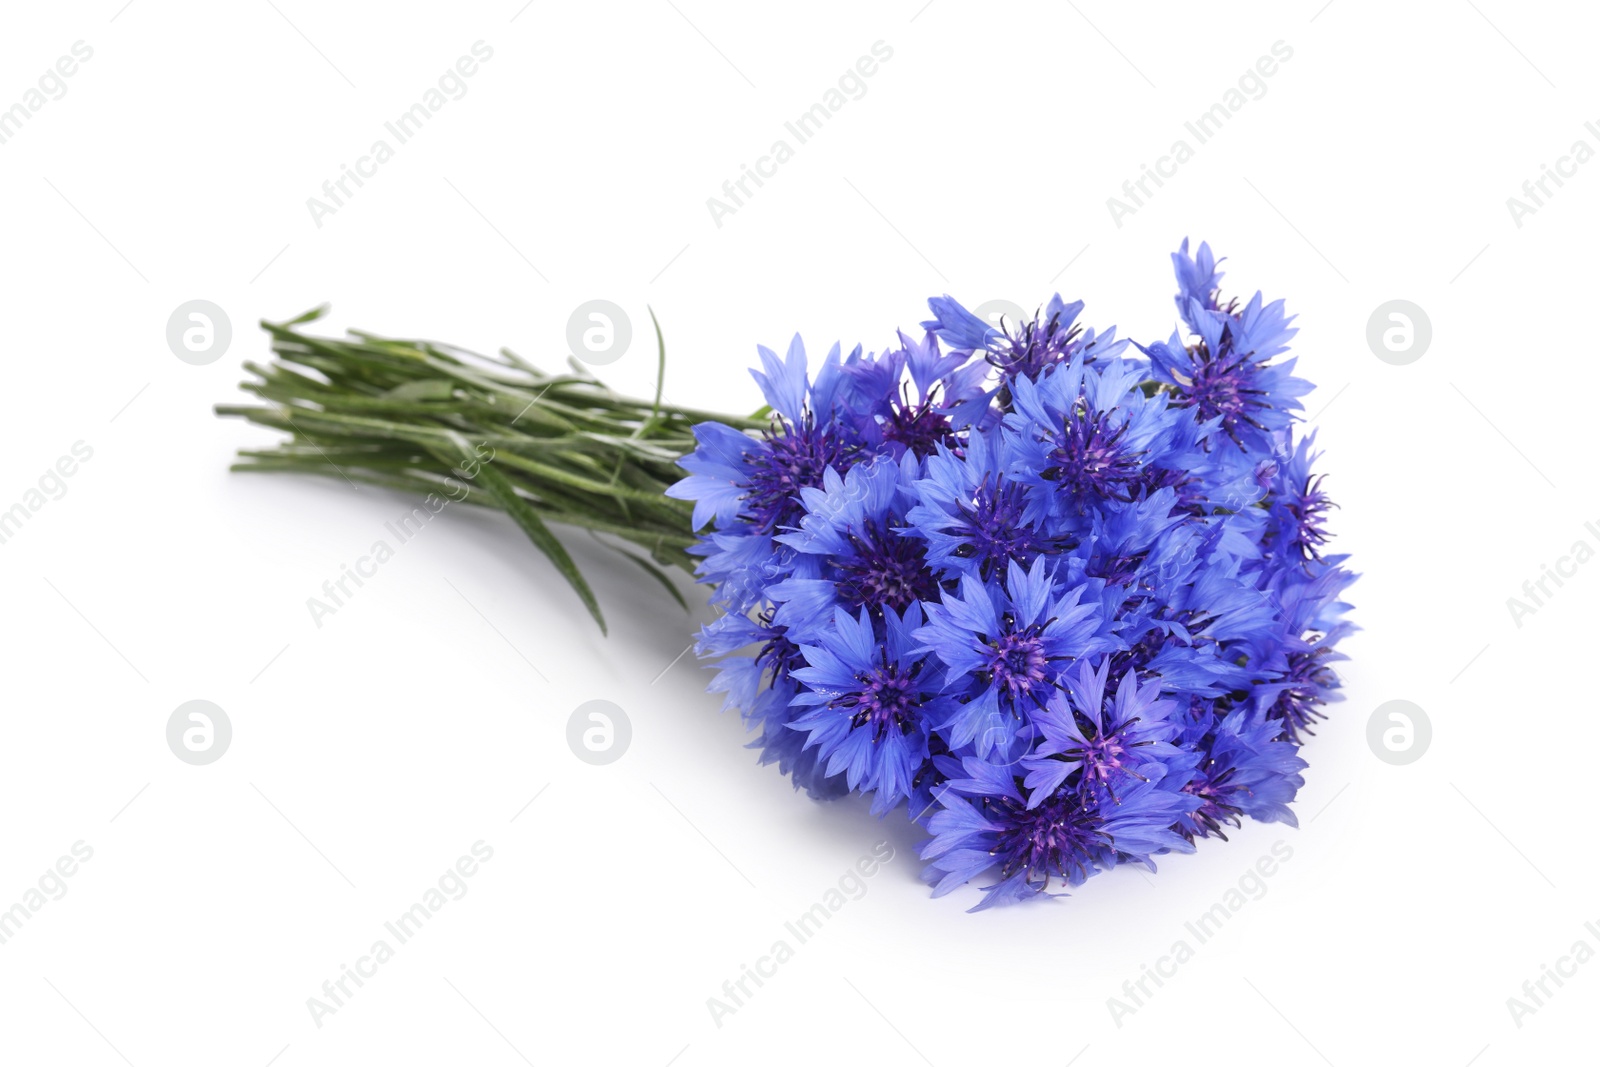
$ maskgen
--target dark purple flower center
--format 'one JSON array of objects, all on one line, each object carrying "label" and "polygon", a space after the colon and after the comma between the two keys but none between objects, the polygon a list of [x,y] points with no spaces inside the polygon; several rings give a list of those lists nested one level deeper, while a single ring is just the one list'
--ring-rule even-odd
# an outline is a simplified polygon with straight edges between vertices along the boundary
[{"label": "dark purple flower center", "polygon": [[901,613],[914,601],[933,599],[940,590],[937,581],[925,564],[925,550],[921,542],[901,535],[876,522],[868,521],[861,528],[850,533],[849,539],[854,551],[850,556],[835,561],[839,574],[835,585],[840,599],[850,607],[891,608]]},{"label": "dark purple flower center", "polygon": [[1289,741],[1299,744],[1301,733],[1315,735],[1310,725],[1328,717],[1321,709],[1323,688],[1337,684],[1336,674],[1322,661],[1329,649],[1317,648],[1312,650],[1289,653],[1288,666],[1282,681],[1286,686],[1268,710],[1267,718],[1283,721],[1284,735]]},{"label": "dark purple flower center", "polygon": [[987,476],[974,494],[972,502],[958,505],[962,521],[957,534],[965,541],[951,553],[959,558],[978,560],[978,575],[986,581],[998,574],[1012,560],[1025,567],[1038,555],[1076,547],[1076,540],[1068,538],[1053,540],[1045,538],[1021,521],[1025,499],[1023,485],[1008,481],[998,487]]},{"label": "dark purple flower center", "polygon": [[822,486],[824,472],[830,468],[844,473],[858,448],[844,441],[836,430],[816,427],[809,415],[801,426],[785,424],[763,433],[766,448],[749,451],[745,457],[752,469],[745,501],[746,514],[759,529],[766,532],[790,526],[803,511],[798,495],[802,488]]},{"label": "dark purple flower center", "polygon": [[951,427],[948,417],[936,409],[933,395],[919,402],[913,402],[904,388],[902,395],[891,404],[889,415],[883,425],[883,432],[886,439],[900,444],[920,457],[934,454],[939,443],[953,449],[960,444]]},{"label": "dark purple flower center", "polygon": [[922,700],[915,681],[921,663],[904,672],[896,662],[885,665],[857,678],[861,688],[834,701],[832,706],[850,713],[852,728],[869,727],[876,740],[882,740],[891,729],[897,729],[903,733],[909,729],[914,714]]},{"label": "dark purple flower center", "polygon": [[1031,809],[1008,797],[993,798],[987,802],[989,819],[1006,827],[999,834],[993,854],[1000,866],[1002,879],[1023,871],[1031,885],[1039,877],[1037,888],[1043,891],[1053,876],[1069,882],[1080,881],[1091,872],[1096,852],[1104,847],[1105,838],[1097,829],[1095,816],[1077,790],[1063,788]]},{"label": "dark purple flower center", "polygon": [[1080,397],[1054,438],[1054,446],[1047,455],[1051,465],[1040,472],[1040,477],[1074,493],[1128,499],[1123,486],[1139,474],[1138,455],[1125,449],[1121,442],[1127,428],[1127,422],[1113,429],[1108,415],[1090,409],[1085,399]]},{"label": "dark purple flower center", "polygon": [[773,685],[788,677],[792,671],[805,665],[804,657],[798,645],[786,637],[787,627],[772,625],[773,612],[769,610],[760,615],[756,620],[765,640],[757,654],[757,660],[763,668],[771,671]]},{"label": "dark purple flower center", "polygon": [[1042,705],[1043,691],[1051,685],[1048,676],[1050,659],[1046,654],[1042,637],[1043,624],[1035,624],[1022,630],[1004,632],[998,638],[986,642],[990,648],[986,673],[991,681],[1014,705],[1022,696],[1030,696]]},{"label": "dark purple flower center", "polygon": [[1093,725],[1080,717],[1079,724],[1085,739],[1062,754],[1069,759],[1081,761],[1079,784],[1084,791],[1096,785],[1109,787],[1115,777],[1125,774],[1144,782],[1149,779],[1133,769],[1134,750],[1151,742],[1129,742],[1126,733],[1138,719],[1131,719],[1109,733],[1097,736]]},{"label": "dark purple flower center", "polygon": [[1215,836],[1227,841],[1222,825],[1230,824],[1236,827],[1241,825],[1242,810],[1228,801],[1236,789],[1229,784],[1235,768],[1218,769],[1214,760],[1208,759],[1193,779],[1183,787],[1182,792],[1200,798],[1200,806],[1183,817],[1175,828],[1189,840],[1199,837]]},{"label": "dark purple flower center", "polygon": [[1296,528],[1291,545],[1298,551],[1303,562],[1321,561],[1320,546],[1328,541],[1329,535],[1323,524],[1327,511],[1336,506],[1321,488],[1322,476],[1309,477],[1301,491],[1288,499],[1285,503],[1286,508],[1295,520]]},{"label": "dark purple flower center", "polygon": [[1253,412],[1267,408],[1266,391],[1253,387],[1257,366],[1247,355],[1235,356],[1229,350],[1229,337],[1225,332],[1222,344],[1223,354],[1214,356],[1203,342],[1190,349],[1193,362],[1192,378],[1187,386],[1179,386],[1173,397],[1179,406],[1196,408],[1202,421],[1221,417],[1221,427],[1235,443],[1243,447],[1238,434],[1241,424],[1263,429],[1263,425],[1254,417]]},{"label": "dark purple flower center", "polygon": [[1037,318],[1014,327],[1002,324],[1006,343],[1003,351],[989,353],[987,360],[1008,376],[1020,376],[1035,380],[1047,368],[1071,360],[1083,327],[1076,325],[1063,328],[1058,314],[1041,323]]}]

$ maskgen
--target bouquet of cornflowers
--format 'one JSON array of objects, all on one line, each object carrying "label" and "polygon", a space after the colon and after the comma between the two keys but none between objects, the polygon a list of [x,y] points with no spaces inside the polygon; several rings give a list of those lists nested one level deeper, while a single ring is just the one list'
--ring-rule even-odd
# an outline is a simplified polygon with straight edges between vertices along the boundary
[{"label": "bouquet of cornflowers", "polygon": [[1338,688],[1336,643],[1351,630],[1340,595],[1355,577],[1326,546],[1329,499],[1313,471],[1313,436],[1293,432],[1307,384],[1283,355],[1295,331],[1281,301],[1224,301],[1211,250],[1174,254],[1182,331],[1144,346],[1081,325],[1082,304],[1053,298],[1031,321],[990,325],[947,296],[929,300],[933,318],[880,354],[833,347],[814,369],[798,336],[783,356],[763,347],[755,376],[768,404],[754,419],[709,414],[616,395],[580,369],[549,376],[507,351],[496,361],[430,342],[309,337],[294,323],[268,326],[279,361],[246,386],[273,406],[218,408],[292,433],[281,447],[244,453],[238,469],[321,473],[425,494],[457,485],[462,499],[507,510],[605,625],[599,605],[547,520],[632,544],[625,554],[682,599],[663,567],[680,566],[711,587],[718,618],[701,630],[696,651],[718,668],[710,687],[759,734],[751,746],[817,800],[862,793],[879,816],[899,808],[931,835],[921,851],[936,896],[989,875],[978,908],[1055,894],[1121,862],[1145,864],[1249,818],[1294,824],[1303,742]]}]

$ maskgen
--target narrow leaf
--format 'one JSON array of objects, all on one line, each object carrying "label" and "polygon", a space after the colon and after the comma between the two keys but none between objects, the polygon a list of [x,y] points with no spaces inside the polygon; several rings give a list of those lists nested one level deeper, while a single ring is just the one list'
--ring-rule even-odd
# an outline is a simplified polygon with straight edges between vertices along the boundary
[{"label": "narrow leaf", "polygon": [[608,631],[597,599],[564,547],[530,505],[517,494],[511,482],[490,461],[482,460],[460,435],[451,434],[461,451],[454,456],[442,451],[436,452],[440,459],[450,464],[471,463],[477,468],[472,480],[482,486],[513,519],[538,549],[543,552],[580,598],[604,634]]},{"label": "narrow leaf", "polygon": [[403,383],[387,391],[384,396],[391,399],[404,400],[449,400],[454,398],[454,387],[451,382],[441,379],[418,379]]},{"label": "narrow leaf", "polygon": [[668,575],[650,561],[640,556],[619,549],[619,554],[637,564],[658,581],[661,585],[686,612],[690,611],[690,607],[687,601]]}]

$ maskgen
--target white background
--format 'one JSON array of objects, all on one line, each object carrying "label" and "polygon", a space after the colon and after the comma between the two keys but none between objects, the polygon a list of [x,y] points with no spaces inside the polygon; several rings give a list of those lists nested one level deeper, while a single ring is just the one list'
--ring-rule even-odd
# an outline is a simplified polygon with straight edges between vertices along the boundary
[{"label": "white background", "polygon": [[[0,1061],[20,1064],[665,1063],[1071,1063],[1506,1064],[1591,1058],[1600,964],[1586,965],[1518,1028],[1505,1002],[1600,922],[1592,800],[1594,613],[1600,565],[1585,566],[1519,627],[1505,603],[1600,522],[1593,484],[1593,250],[1600,165],[1586,165],[1518,228],[1505,202],[1600,120],[1591,18],[1576,5],[1504,3],[1051,4],[895,3],[369,4],[101,0],[5,10],[0,36],[0,108],[13,104],[80,39],[94,55],[0,150],[6,343],[0,510],[15,504],[80,439],[94,455],[0,550],[6,680],[0,909],[18,901],[78,840],[94,855],[0,952]],[[760,402],[745,372],[757,342],[885,343],[937,293],[1035,306],[1055,291],[1088,301],[1087,320],[1148,341],[1173,327],[1169,252],[1188,234],[1229,256],[1227,289],[1289,298],[1343,548],[1361,571],[1345,701],[1311,745],[1298,829],[1254,824],[1146,876],[1123,869],[1056,903],[967,915],[975,890],[932,901],[917,876],[916,832],[855,805],[814,806],[752,753],[684,650],[697,624],[587,541],[574,542],[614,625],[606,640],[508,520],[451,509],[317,629],[305,601],[369,547],[410,502],[336,482],[229,475],[231,452],[272,435],[210,414],[267,346],[253,324],[332,300],[334,324],[516,351],[555,367],[573,307],[600,296],[628,309],[640,341],[606,376],[628,392],[653,387],[647,303],[667,332],[670,400],[744,412]],[[427,127],[319,229],[305,204],[480,39],[494,55]],[[306,1005],[479,839],[495,852],[449,906],[319,1028]],[[737,1013],[715,1026],[706,1004],[881,839],[897,856]],[[740,211],[715,226],[705,204],[881,39],[894,56]],[[1280,40],[1294,53],[1225,128],[1119,228],[1105,205]],[[1107,1005],[1281,839],[1294,856],[1163,988],[1117,1026]],[[235,733],[222,760],[193,768],[166,748],[167,717],[191,698],[223,706]],[[566,718],[590,698],[627,709],[633,746],[607,767],[582,764],[565,745]],[[227,310],[233,346],[207,367],[180,363],[164,341],[168,314],[197,297]],[[1365,741],[1372,709],[1403,697],[1432,718],[1433,746],[1409,767],[1380,762]],[[1372,309],[1400,297],[1427,310],[1434,340],[1413,365],[1381,363],[1364,340]]]}]

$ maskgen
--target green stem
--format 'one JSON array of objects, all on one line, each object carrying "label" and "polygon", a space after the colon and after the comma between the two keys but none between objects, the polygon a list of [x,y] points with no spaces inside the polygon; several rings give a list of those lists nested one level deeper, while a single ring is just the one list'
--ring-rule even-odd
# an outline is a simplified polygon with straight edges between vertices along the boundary
[{"label": "green stem", "polygon": [[266,403],[217,405],[218,416],[237,417],[290,435],[272,448],[242,450],[234,471],[323,475],[415,494],[446,493],[451,499],[508,512],[562,574],[604,630],[600,604],[546,522],[611,536],[643,550],[647,559],[612,545],[662,579],[652,562],[693,572],[691,506],[663,495],[684,473],[676,461],[694,448],[693,424],[716,420],[753,434],[767,426],[762,419],[727,416],[663,403],[665,348],[657,324],[658,374],[655,397],[640,400],[617,395],[573,361],[570,373],[546,374],[505,349],[497,361],[450,345],[352,332],[348,340],[315,336],[302,330],[326,310],[320,308],[287,323],[263,323],[276,358],[270,365],[244,364],[254,379],[240,385]]}]

